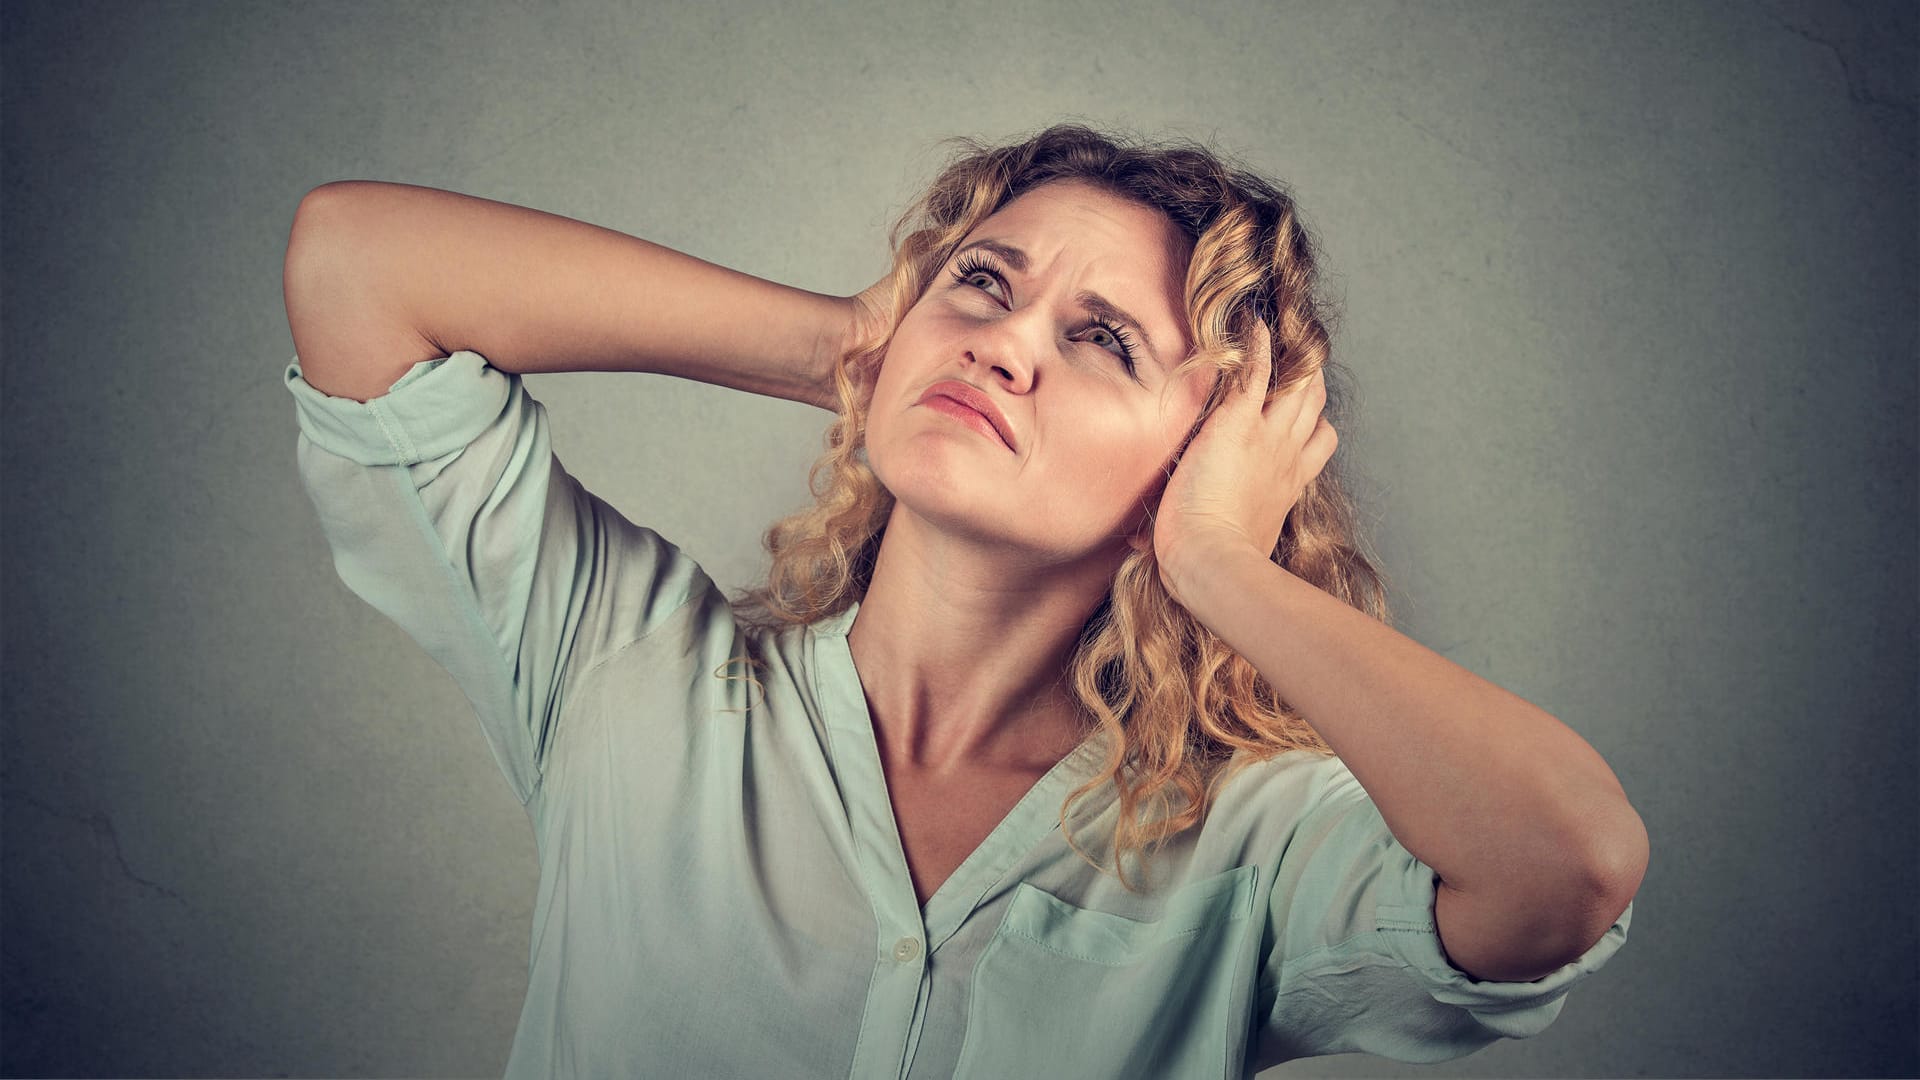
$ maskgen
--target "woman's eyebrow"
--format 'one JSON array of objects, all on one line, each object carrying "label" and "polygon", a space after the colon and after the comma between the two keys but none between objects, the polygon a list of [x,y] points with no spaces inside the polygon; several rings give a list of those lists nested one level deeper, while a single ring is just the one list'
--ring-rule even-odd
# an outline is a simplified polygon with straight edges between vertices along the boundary
[{"label": "woman's eyebrow", "polygon": [[[1096,292],[1084,289],[1075,296],[1075,302],[1092,314],[1127,326],[1140,336],[1143,343],[1156,363],[1161,363],[1158,351],[1154,347],[1151,337],[1137,319]],[[954,252],[955,256],[974,249],[983,249],[998,256],[1017,272],[1026,273],[1030,265],[1026,253],[1019,248],[1005,242],[993,239],[981,239],[965,245]]]}]

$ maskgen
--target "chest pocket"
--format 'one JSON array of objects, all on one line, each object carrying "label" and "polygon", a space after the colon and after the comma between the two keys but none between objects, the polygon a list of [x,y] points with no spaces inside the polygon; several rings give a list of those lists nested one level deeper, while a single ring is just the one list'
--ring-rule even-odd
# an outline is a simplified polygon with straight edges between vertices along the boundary
[{"label": "chest pocket", "polygon": [[1171,895],[1158,920],[1142,921],[1071,905],[1025,882],[1018,884],[1003,922],[976,962],[969,993],[969,1020],[955,1072],[958,1078],[1047,1077],[1051,1078],[1226,1077],[1228,1041],[1245,1027],[1231,1012],[1253,970],[1245,947],[1258,868],[1250,865],[1185,885]]}]

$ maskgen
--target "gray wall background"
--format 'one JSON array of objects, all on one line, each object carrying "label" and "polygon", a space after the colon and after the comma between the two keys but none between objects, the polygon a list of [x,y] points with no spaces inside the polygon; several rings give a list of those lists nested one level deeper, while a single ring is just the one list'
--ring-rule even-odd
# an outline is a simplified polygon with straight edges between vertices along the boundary
[{"label": "gray wall background", "polygon": [[[847,295],[885,268],[884,226],[938,166],[941,135],[1009,138],[1062,118],[1207,139],[1293,186],[1348,312],[1335,348],[1361,390],[1343,443],[1409,635],[1560,716],[1609,760],[1650,829],[1653,854],[1627,945],[1542,1035],[1429,1068],[1352,1055],[1285,1064],[1266,1076],[1886,1076],[1920,1071],[1916,983],[1916,23],[1903,3],[1350,3],[884,4],[12,2],[4,5],[4,777],[4,1061],[8,1075],[488,1076],[503,1069],[522,998],[536,876],[532,838],[451,678],[340,582],[296,475],[281,264],[296,202],[320,182],[363,177],[443,187],[585,219],[791,285]],[[761,573],[760,529],[802,501],[824,413],[658,375],[532,375],[568,468],[608,501],[679,542],[730,589]]]}]

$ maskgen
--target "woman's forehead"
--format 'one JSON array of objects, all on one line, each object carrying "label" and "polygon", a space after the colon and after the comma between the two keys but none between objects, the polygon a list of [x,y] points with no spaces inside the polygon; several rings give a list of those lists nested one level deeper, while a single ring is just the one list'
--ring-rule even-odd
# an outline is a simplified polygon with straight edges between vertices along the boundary
[{"label": "woman's forehead", "polygon": [[1192,248],[1192,240],[1160,209],[1079,178],[1062,178],[1029,189],[1000,207],[974,230],[974,236],[993,228],[1020,229],[1036,233],[1036,241],[1043,239],[1063,247],[1094,238],[1130,241],[1163,257],[1164,261],[1183,265]]},{"label": "woman's forehead", "polygon": [[1022,272],[1063,256],[1070,265],[1089,259],[1098,267],[1086,286],[1142,321],[1153,340],[1167,342],[1175,360],[1184,353],[1189,338],[1183,294],[1193,243],[1163,211],[1078,179],[1061,179],[1030,189],[1007,203],[971,231],[958,250],[989,241]]}]

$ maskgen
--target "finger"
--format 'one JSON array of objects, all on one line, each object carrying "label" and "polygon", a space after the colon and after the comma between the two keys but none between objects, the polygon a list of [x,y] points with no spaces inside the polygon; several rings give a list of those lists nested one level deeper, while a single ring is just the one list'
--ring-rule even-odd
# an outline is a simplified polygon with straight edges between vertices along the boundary
[{"label": "finger", "polygon": [[1248,377],[1245,389],[1256,410],[1263,408],[1269,401],[1273,369],[1270,332],[1264,320],[1255,317],[1249,338],[1248,359]]},{"label": "finger", "polygon": [[1307,476],[1308,481],[1320,474],[1337,448],[1338,438],[1336,430],[1324,417],[1320,417],[1311,436],[1307,440],[1301,452],[1302,462],[1308,467]]},{"label": "finger", "polygon": [[[1288,389],[1289,394],[1299,397],[1304,403],[1323,404],[1326,396],[1325,387],[1324,368],[1316,368],[1311,374],[1294,382]],[[1319,401],[1313,401],[1317,394]]]},{"label": "finger", "polygon": [[1320,424],[1327,424],[1324,414],[1326,399],[1322,371],[1317,369],[1312,376],[1302,382],[1297,391],[1299,410],[1288,429],[1294,441],[1303,444],[1314,436]]}]

